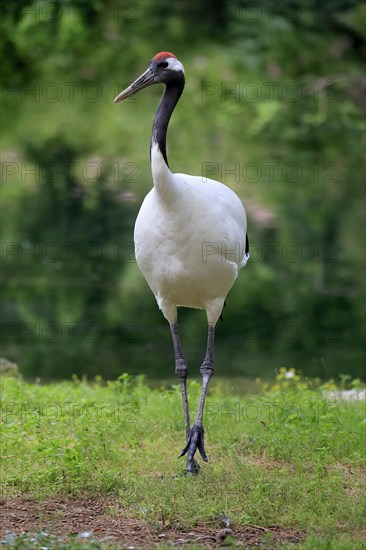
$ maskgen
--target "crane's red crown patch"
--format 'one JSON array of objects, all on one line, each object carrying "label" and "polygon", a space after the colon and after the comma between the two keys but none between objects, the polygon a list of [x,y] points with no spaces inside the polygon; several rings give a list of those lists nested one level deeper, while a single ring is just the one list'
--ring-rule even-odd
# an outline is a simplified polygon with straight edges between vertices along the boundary
[{"label": "crane's red crown patch", "polygon": [[176,57],[173,53],[167,52],[159,52],[152,58],[153,60],[158,61],[169,58],[171,57],[176,59]]}]

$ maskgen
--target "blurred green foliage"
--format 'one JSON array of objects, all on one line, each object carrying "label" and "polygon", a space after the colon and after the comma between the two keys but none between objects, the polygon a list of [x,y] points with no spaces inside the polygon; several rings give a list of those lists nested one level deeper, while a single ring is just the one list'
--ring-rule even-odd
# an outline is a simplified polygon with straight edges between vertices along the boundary
[{"label": "blurred green foliage", "polygon": [[[149,59],[159,50],[173,51],[186,66],[186,90],[174,114],[168,136],[170,166],[175,171],[213,177],[231,186],[247,204],[252,258],[231,291],[217,335],[217,370],[223,374],[267,375],[283,365],[294,366],[307,374],[329,377],[345,372],[362,377],[364,361],[364,311],[362,306],[364,254],[364,203],[362,170],[365,104],[363,66],[365,55],[365,3],[356,0],[257,2],[243,0],[167,1],[14,1],[1,5],[2,101],[2,269],[3,277],[2,326],[3,355],[18,363],[23,374],[45,378],[68,378],[72,373],[116,377],[120,372],[147,373],[150,378],[174,374],[169,329],[133,259],[133,224],[140,203],[152,185],[148,155],[149,132],[161,89],[151,89],[121,105],[112,105],[113,96],[144,69]],[[182,309],[180,317],[184,346],[193,373],[197,376],[206,341],[205,314]]]}]

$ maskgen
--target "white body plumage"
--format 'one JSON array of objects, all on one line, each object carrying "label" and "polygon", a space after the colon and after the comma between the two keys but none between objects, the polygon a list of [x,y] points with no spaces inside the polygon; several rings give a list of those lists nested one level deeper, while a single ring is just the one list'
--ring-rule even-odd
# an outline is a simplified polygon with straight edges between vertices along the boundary
[{"label": "white body plumage", "polygon": [[233,191],[223,184],[213,180],[182,174],[173,174],[167,166],[157,145],[155,143],[151,151],[151,161],[154,186],[144,200],[136,220],[134,234],[136,259],[141,270],[156,298],[158,304],[164,315],[171,325],[177,321],[177,305],[206,310],[208,323],[214,326],[220,316],[226,295],[237,277],[239,269],[246,265],[249,255],[245,253],[247,223],[245,211],[241,201]]}]

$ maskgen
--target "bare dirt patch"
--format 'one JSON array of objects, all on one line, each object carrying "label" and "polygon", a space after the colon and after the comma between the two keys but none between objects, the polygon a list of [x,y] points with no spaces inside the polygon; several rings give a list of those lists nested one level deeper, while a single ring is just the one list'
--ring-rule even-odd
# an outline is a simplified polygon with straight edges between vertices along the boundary
[{"label": "bare dirt patch", "polygon": [[[80,500],[55,499],[38,502],[32,498],[0,499],[0,538],[9,533],[19,534],[46,531],[51,534],[61,536],[67,536],[91,531],[94,540],[104,540],[124,548],[130,547],[139,548],[151,548],[158,543],[164,543],[180,547],[184,547],[191,542],[199,543],[208,548],[213,548],[225,540],[225,529],[218,523],[214,525],[201,524],[187,530],[180,530],[169,527],[164,528],[164,524],[152,526],[140,519],[129,517],[124,511],[119,508],[118,501],[108,498],[98,497]],[[297,543],[304,538],[305,533],[299,530],[286,528],[276,525],[263,527],[252,525],[230,526],[233,538],[247,548],[251,548],[261,544],[262,540],[271,541],[271,547],[279,546],[284,543]]]}]

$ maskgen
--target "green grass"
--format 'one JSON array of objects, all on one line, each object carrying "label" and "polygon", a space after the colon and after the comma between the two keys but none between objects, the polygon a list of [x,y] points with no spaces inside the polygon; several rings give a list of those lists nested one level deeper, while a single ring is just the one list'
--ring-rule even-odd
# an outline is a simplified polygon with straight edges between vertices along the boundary
[{"label": "green grass", "polygon": [[[276,385],[256,395],[237,396],[218,385],[214,386],[207,400],[205,423],[206,450],[211,462],[202,466],[199,477],[183,477],[184,459],[176,459],[185,442],[179,388],[149,388],[141,379],[123,375],[116,383],[97,380],[91,384],[77,380],[43,386],[5,377],[2,381],[2,438],[1,460],[2,497],[30,495],[40,499],[53,496],[78,497],[103,495],[114,496],[118,508],[155,526],[164,518],[165,528],[189,528],[200,522],[208,522],[220,514],[228,516],[232,525],[254,524],[260,526],[279,525],[306,531],[306,539],[296,548],[307,549],[336,549],[361,548],[365,506],[362,494],[365,487],[364,453],[365,413],[363,402],[330,402],[320,384],[306,382],[298,378],[288,379],[280,373]],[[198,401],[200,385],[194,381],[188,385],[192,415]]]}]

